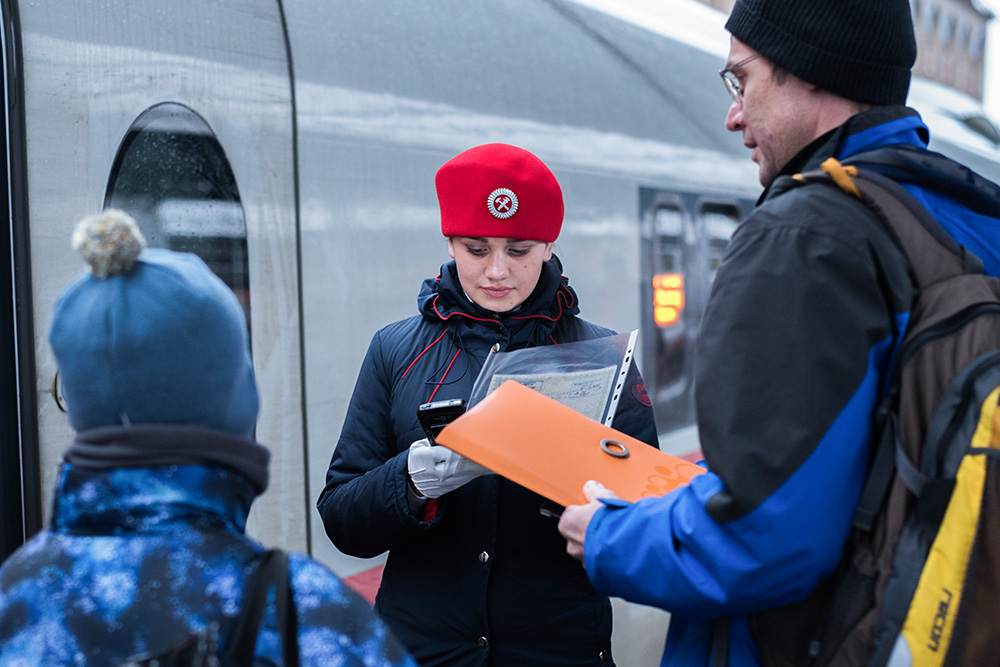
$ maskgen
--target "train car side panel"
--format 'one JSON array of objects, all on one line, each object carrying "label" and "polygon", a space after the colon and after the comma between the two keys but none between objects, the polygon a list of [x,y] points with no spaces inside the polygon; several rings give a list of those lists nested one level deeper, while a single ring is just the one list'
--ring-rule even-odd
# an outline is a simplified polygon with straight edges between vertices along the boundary
[{"label": "train car side panel", "polygon": [[232,167],[246,219],[254,359],[263,397],[258,439],[272,446],[271,488],[252,513],[250,531],[295,549],[307,548],[301,480],[305,474],[301,403],[300,358],[291,89],[281,17],[274,2],[208,3],[186,0],[167,4],[121,2],[60,5],[27,2],[21,7],[26,95],[29,194],[32,204],[33,274],[42,476],[42,497],[49,501],[62,451],[73,434],[57,402],[56,369],[45,335],[55,298],[84,267],[69,247],[70,232],[79,217],[101,209],[115,158],[133,123],[148,109],[169,102],[194,110],[212,131]]}]

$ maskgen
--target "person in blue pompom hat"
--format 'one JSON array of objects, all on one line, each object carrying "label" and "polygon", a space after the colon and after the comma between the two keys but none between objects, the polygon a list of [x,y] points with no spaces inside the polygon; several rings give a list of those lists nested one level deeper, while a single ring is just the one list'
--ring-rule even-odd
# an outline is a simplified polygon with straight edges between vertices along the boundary
[{"label": "person in blue pompom hat", "polygon": [[[0,665],[120,665],[142,656],[160,655],[204,632],[222,653],[233,649],[227,643],[245,597],[244,584],[265,548],[243,534],[252,501],[267,488],[270,451],[253,440],[259,401],[244,315],[235,296],[196,255],[148,248],[132,218],[120,211],[111,210],[81,220],[72,242],[90,266],[57,300],[49,334],[75,439],[66,450],[55,493],[51,525],[11,555],[0,569]],[[304,555],[289,554],[289,571],[296,611],[299,658],[302,665],[416,666],[368,605],[323,566]],[[254,663],[279,664],[282,653],[272,602],[254,649]]]},{"label": "person in blue pompom hat", "polygon": [[[99,427],[162,424],[198,426],[224,432],[239,438],[251,438],[258,414],[259,400],[249,349],[245,319],[235,296],[196,255],[148,248],[131,263],[135,253],[142,249],[138,228],[127,218],[114,212],[84,220],[74,236],[74,245],[94,268],[71,285],[56,303],[49,336],[59,369],[71,425],[77,432]],[[112,229],[130,229],[128,236],[108,237]]]}]

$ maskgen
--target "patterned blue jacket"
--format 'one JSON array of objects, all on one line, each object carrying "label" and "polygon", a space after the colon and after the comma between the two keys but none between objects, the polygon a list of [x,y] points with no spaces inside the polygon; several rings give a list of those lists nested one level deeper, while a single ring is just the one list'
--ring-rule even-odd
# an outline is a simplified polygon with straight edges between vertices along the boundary
[{"label": "patterned blue jacket", "polygon": [[[244,581],[254,556],[264,548],[244,535],[246,516],[260,487],[228,467],[202,464],[98,469],[67,464],[62,467],[55,495],[52,525],[20,548],[0,567],[0,666],[115,665],[133,655],[164,650],[214,622],[219,623],[221,648],[225,648],[227,628],[240,609]],[[302,554],[290,554],[290,571],[298,618],[301,661],[302,665],[416,666],[366,603],[326,568]],[[275,631],[273,607],[267,611],[256,649],[256,664],[281,665],[280,638]]]}]

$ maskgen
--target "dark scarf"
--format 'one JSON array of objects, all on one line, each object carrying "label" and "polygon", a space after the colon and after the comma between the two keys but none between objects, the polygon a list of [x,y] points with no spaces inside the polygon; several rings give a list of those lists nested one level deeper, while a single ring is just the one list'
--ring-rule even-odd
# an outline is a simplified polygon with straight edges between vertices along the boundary
[{"label": "dark scarf", "polygon": [[562,272],[562,265],[554,254],[551,259],[544,263],[536,287],[525,301],[513,310],[501,313],[486,310],[470,300],[461,287],[454,260],[441,266],[441,274],[435,278],[424,280],[418,298],[418,307],[421,314],[430,320],[463,323],[472,334],[477,329],[485,332],[505,329],[511,333],[511,347],[518,348],[549,344],[548,336],[554,330],[563,315],[577,315],[580,311],[577,295]]},{"label": "dark scarf", "polygon": [[267,487],[269,480],[268,466],[270,458],[270,451],[260,444],[219,431],[196,426],[176,425],[139,425],[131,427],[100,427],[79,432],[64,454],[64,461],[76,467],[101,470],[117,468],[152,468],[173,465],[212,465],[225,467],[243,475],[262,493]]}]

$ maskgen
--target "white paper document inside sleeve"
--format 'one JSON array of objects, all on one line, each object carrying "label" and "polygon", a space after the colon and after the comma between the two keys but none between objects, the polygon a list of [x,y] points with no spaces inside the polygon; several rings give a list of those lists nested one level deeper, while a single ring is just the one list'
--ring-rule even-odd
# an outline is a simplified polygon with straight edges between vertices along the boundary
[{"label": "white paper document inside sleeve", "polygon": [[491,352],[476,381],[469,402],[470,408],[506,381],[513,380],[553,399],[577,412],[608,426],[613,420],[633,357],[638,330],[630,332],[577,342],[523,349],[509,352]]}]

